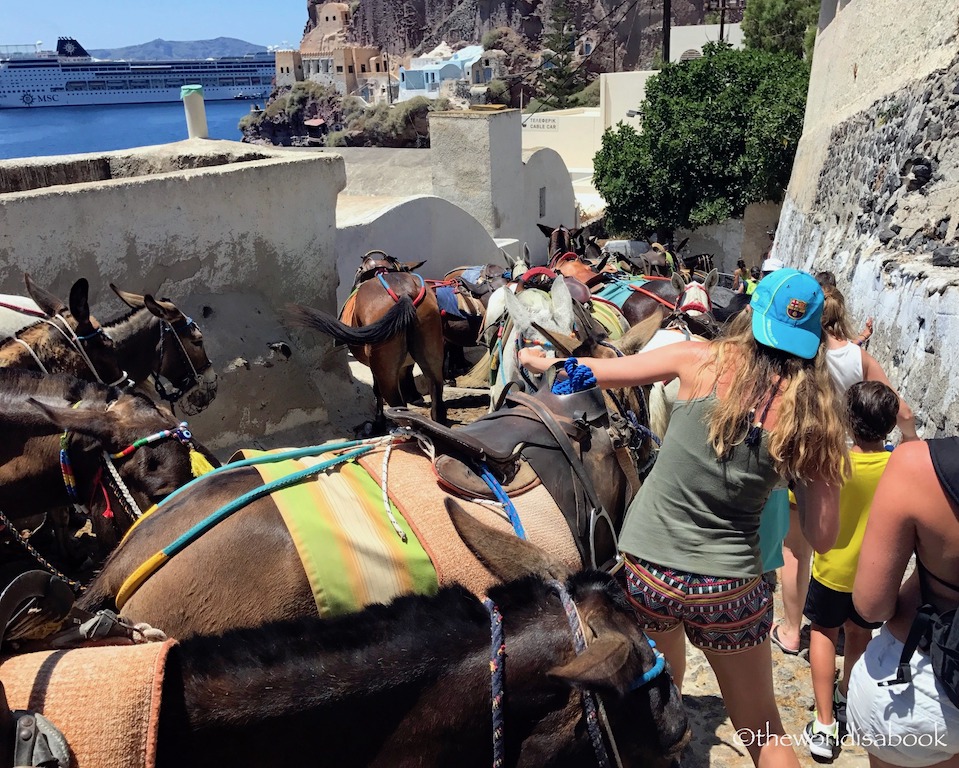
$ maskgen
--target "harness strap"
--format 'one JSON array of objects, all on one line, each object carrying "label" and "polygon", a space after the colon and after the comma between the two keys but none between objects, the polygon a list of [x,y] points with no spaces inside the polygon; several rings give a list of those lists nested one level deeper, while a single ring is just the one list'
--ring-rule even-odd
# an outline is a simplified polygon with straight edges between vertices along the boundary
[{"label": "harness strap", "polygon": [[674,304],[663,298],[651,292],[640,286],[630,283],[629,286],[630,290],[638,292],[652,298],[658,302],[671,309],[674,309]]},{"label": "harness strap", "polygon": [[42,373],[50,373],[37,355],[27,342],[17,336],[10,337],[13,341],[23,346],[33,358]]},{"label": "harness strap", "polygon": [[[423,300],[427,292],[426,284],[422,276],[413,273],[413,277],[418,278],[420,285],[420,289],[417,295],[413,300],[414,307],[418,306]],[[385,279],[382,273],[378,273],[377,278],[388,294],[397,304],[401,299],[390,286]]]}]

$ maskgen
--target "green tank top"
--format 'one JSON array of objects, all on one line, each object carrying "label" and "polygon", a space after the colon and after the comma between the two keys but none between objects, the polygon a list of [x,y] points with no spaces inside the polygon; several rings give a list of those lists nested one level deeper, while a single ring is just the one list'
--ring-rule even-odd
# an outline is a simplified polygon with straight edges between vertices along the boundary
[{"label": "green tank top", "polygon": [[764,431],[759,446],[736,445],[728,457],[720,461],[708,440],[708,410],[717,398],[710,396],[677,402],[672,411],[668,433],[652,471],[629,507],[619,542],[622,551],[655,564],[696,574],[730,578],[747,578],[762,575],[762,565],[759,546],[760,514],[770,492],[781,481],[768,450],[768,434]]},{"label": "green tank top", "polygon": [[750,296],[754,292],[758,285],[758,281],[751,278],[745,280],[745,294]]}]

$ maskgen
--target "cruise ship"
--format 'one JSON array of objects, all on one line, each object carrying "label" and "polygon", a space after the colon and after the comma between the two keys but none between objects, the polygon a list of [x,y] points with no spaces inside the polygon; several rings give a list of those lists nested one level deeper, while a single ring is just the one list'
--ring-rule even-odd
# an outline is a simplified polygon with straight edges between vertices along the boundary
[{"label": "cruise ship", "polygon": [[179,100],[181,85],[202,84],[204,98],[208,100],[265,99],[271,91],[275,73],[274,53],[261,52],[238,57],[196,60],[140,61],[94,60],[74,38],[59,38],[56,51],[38,51],[36,46],[0,46],[0,108],[19,108],[171,102]]}]

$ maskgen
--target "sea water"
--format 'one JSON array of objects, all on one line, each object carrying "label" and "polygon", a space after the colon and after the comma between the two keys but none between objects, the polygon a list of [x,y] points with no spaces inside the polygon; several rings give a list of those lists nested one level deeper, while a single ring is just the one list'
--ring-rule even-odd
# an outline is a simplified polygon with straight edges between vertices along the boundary
[{"label": "sea water", "polygon": [[[0,110],[0,159],[106,151],[173,142],[188,138],[184,108],[181,101],[171,103],[124,105],[8,109]],[[243,100],[229,101],[208,101],[205,105],[210,138],[240,141],[239,120],[251,110],[251,102]]]}]

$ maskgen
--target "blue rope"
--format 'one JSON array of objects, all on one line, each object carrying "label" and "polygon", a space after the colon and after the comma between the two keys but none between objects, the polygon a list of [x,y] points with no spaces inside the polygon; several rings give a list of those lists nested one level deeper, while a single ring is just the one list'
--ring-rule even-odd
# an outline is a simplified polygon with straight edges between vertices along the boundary
[{"label": "blue rope", "polygon": [[490,616],[491,638],[490,664],[492,699],[492,734],[493,756],[492,764],[493,768],[500,768],[505,762],[504,727],[503,701],[505,696],[504,683],[506,654],[502,615],[494,602],[486,597],[484,604]]},{"label": "blue rope", "polygon": [[552,389],[552,394],[570,394],[587,389],[596,385],[597,381],[592,371],[588,366],[579,364],[576,358],[571,357],[566,359],[564,366],[567,376],[567,380],[554,382]]},{"label": "blue rope", "polygon": [[508,496],[502,486],[491,472],[485,463],[480,463],[480,467],[481,471],[480,475],[484,481],[491,490],[498,501],[503,505],[509,520],[513,527],[514,531],[519,538],[526,539],[526,534],[518,513],[510,498]]}]

